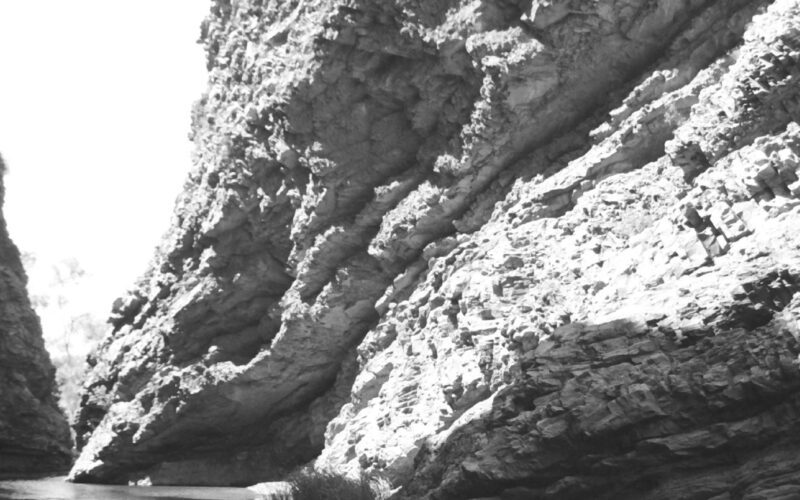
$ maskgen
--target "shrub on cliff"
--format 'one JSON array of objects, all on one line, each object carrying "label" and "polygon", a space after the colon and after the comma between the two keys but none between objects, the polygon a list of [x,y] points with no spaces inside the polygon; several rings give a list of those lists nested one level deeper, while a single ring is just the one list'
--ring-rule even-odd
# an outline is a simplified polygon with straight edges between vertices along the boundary
[{"label": "shrub on cliff", "polygon": [[293,500],[382,500],[387,497],[384,485],[381,481],[363,474],[357,478],[353,478],[327,471],[305,470],[292,475],[289,480]]}]

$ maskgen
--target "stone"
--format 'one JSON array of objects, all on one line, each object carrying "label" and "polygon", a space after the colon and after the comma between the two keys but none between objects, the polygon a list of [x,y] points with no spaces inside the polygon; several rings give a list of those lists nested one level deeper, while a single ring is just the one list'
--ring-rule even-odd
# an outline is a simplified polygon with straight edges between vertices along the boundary
[{"label": "stone", "polygon": [[287,482],[279,481],[281,482],[273,482],[261,483],[250,486],[248,489],[258,494],[260,499],[265,500],[292,500],[291,485]]},{"label": "stone", "polygon": [[[66,417],[58,405],[55,371],[44,345],[39,318],[32,308],[26,288],[27,277],[21,261],[20,253],[7,232],[5,219],[0,213],[0,478],[13,478],[62,474],[70,468],[72,444]],[[4,187],[0,179],[0,207],[5,197]],[[5,164],[0,157],[0,176],[5,172]]]},{"label": "stone", "polygon": [[717,203],[710,211],[710,222],[717,231],[729,242],[733,242],[747,235],[751,232],[746,225],[735,213],[731,206],[725,203]]},{"label": "stone", "polygon": [[[799,348],[795,326],[800,265],[796,236],[800,222],[789,150],[796,151],[800,6],[797,1],[655,2],[500,2],[320,0],[299,3],[215,1],[203,30],[211,76],[208,97],[199,103],[193,128],[198,161],[152,269],[116,309],[114,327],[97,351],[76,428],[81,454],[70,475],[73,481],[232,484],[278,481],[306,464],[348,475],[374,474],[387,478],[397,499],[536,498],[617,499],[791,497],[797,484]],[[258,104],[259,122],[240,112]]]}]

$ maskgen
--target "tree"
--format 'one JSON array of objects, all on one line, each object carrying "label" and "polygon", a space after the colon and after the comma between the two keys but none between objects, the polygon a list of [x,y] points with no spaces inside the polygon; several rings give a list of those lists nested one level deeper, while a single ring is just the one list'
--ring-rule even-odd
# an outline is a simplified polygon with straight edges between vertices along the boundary
[{"label": "tree", "polygon": [[88,368],[84,354],[71,351],[70,342],[79,341],[84,344],[94,345],[101,339],[105,329],[105,323],[87,313],[76,316],[70,316],[66,323],[61,338],[63,347],[53,355],[53,361],[57,371],[57,380],[61,395],[60,403],[71,420],[78,408],[80,390]]},{"label": "tree", "polygon": [[[46,345],[57,372],[57,380],[61,395],[60,404],[71,419],[79,405],[79,392],[88,367],[85,360],[87,354],[99,341],[105,329],[105,322],[77,306],[75,299],[81,293],[80,288],[83,281],[88,275],[77,259],[72,256],[51,265],[47,271],[48,279],[31,285],[31,303],[42,320],[43,330]],[[30,273],[42,269],[42,264],[32,253],[23,253],[23,264]]]}]

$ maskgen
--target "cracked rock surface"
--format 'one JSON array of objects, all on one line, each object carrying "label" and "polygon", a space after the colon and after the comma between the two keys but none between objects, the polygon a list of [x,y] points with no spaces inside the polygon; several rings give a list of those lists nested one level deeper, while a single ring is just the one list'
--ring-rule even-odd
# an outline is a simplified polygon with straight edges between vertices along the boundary
[{"label": "cracked rock surface", "polygon": [[[27,278],[21,262],[19,251],[9,237],[4,217],[0,213],[0,477],[21,477],[29,474],[62,473],[69,468],[72,459],[71,450],[72,445],[67,420],[58,405],[55,370],[45,349],[39,319],[31,306],[26,287]],[[4,199],[4,187],[0,178],[0,207]],[[0,157],[0,177],[5,171],[4,161]]]},{"label": "cracked rock surface", "polygon": [[197,165],[176,208],[174,222],[149,271],[114,307],[111,330],[92,359],[76,430],[82,453],[70,476],[77,481],[188,484],[243,484],[283,478],[291,469],[315,459],[317,467],[382,473],[409,499],[521,498],[712,499],[797,497],[800,282],[800,86],[800,1],[520,1],[217,0],[202,29],[211,79],[192,116]]}]

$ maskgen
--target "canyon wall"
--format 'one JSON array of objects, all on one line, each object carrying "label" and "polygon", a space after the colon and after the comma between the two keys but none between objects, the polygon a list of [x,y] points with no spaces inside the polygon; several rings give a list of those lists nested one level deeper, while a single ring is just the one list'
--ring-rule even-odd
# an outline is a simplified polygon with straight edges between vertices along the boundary
[{"label": "canyon wall", "polygon": [[216,0],[203,27],[210,86],[192,114],[196,166],[177,205],[172,226],[146,275],[112,308],[112,328],[93,357],[76,428],[81,455],[70,476],[75,481],[180,484],[243,484],[280,478],[308,461],[337,471],[381,473],[399,488],[397,498],[790,499],[799,496],[800,355],[800,178],[800,1],[777,1],[365,0]]},{"label": "canyon wall", "polygon": [[[67,420],[58,406],[54,368],[45,349],[39,319],[31,306],[26,288],[27,278],[20,259],[20,253],[9,237],[4,217],[0,213],[0,477],[16,477],[24,475],[63,472],[69,468],[71,461],[71,440]],[[0,178],[0,207],[4,199],[4,187]],[[0,177],[5,172],[5,165],[0,157]]]}]

